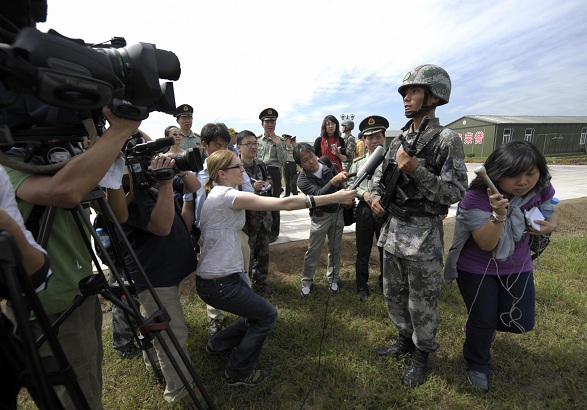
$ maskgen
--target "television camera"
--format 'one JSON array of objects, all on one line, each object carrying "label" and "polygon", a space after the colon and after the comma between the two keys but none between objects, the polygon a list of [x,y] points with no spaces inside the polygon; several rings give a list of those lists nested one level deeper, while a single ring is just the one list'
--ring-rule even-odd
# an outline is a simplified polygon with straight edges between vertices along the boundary
[{"label": "television camera", "polygon": [[[126,165],[134,180],[139,188],[148,188],[154,186],[155,180],[165,180],[173,178],[176,173],[187,171],[198,172],[203,169],[203,162],[199,149],[190,148],[182,153],[171,156],[175,161],[174,168],[151,170],[150,165],[153,155],[157,154],[162,155],[166,149],[174,144],[174,139],[170,137],[155,140],[144,143],[139,143],[143,139],[139,131],[130,136],[124,148]],[[123,186],[128,184],[123,179]]]}]

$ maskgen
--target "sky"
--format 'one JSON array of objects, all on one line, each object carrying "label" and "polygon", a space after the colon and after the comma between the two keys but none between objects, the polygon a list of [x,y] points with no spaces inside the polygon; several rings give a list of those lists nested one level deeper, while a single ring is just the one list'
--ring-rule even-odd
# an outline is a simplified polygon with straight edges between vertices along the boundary
[{"label": "sky", "polygon": [[[238,131],[248,129],[258,134],[263,132],[258,117],[263,108],[271,107],[279,111],[276,133],[296,135],[298,141],[313,141],[319,134],[323,118],[327,115],[355,114],[355,136],[361,120],[370,115],[382,115],[390,121],[390,130],[400,129],[406,122],[402,100],[397,90],[405,74],[416,66],[430,63],[443,67],[452,79],[452,91],[449,104],[438,108],[435,113],[445,125],[466,115],[587,115],[587,40],[586,9],[584,0],[496,0],[492,1],[432,0],[416,2],[389,0],[309,0],[281,1],[249,0],[197,1],[157,0],[48,0],[48,21],[36,27],[44,32],[51,28],[68,37],[84,39],[87,43],[100,43],[116,36],[123,36],[129,45],[144,42],[175,53],[181,62],[181,78],[174,83],[176,105],[186,103],[195,107],[193,131],[198,132],[207,122],[222,122]],[[165,126],[176,124],[175,117],[154,111],[139,127],[153,138],[162,137]]]}]

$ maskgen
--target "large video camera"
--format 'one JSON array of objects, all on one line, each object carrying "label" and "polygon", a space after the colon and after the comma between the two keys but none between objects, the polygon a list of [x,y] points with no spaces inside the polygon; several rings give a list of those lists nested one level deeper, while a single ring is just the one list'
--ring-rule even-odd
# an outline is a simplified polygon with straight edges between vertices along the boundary
[{"label": "large video camera", "polygon": [[[142,136],[139,131],[130,136],[124,148],[126,165],[134,180],[139,188],[147,188],[155,186],[155,181],[170,179],[177,173],[187,171],[198,172],[203,170],[203,162],[199,149],[190,148],[182,153],[171,156],[175,161],[174,168],[166,169],[150,170],[150,164],[152,159],[155,154],[163,155],[167,148],[174,145],[174,139],[171,137],[164,138],[144,143],[140,143]],[[127,182],[123,180],[123,186]]]},{"label": "large video camera", "polygon": [[157,49],[154,44],[144,43],[128,46],[123,38],[114,38],[109,46],[102,44],[93,48],[82,41],[67,38],[52,30],[47,33],[43,33],[31,27],[25,27],[19,31],[13,44],[0,44],[0,81],[10,90],[16,93],[31,93],[46,104],[78,110],[97,110],[109,104],[114,114],[123,118],[141,120],[148,117],[148,113],[155,110],[173,114],[175,109],[173,86],[170,82],[160,84],[158,79],[178,80],[181,72],[179,60],[175,54],[169,51]]},{"label": "large video camera", "polygon": [[[118,117],[134,120],[143,120],[153,111],[175,114],[175,100],[172,82],[160,83],[160,79],[177,80],[181,72],[179,60],[173,52],[157,49],[154,44],[144,43],[127,46],[124,38],[116,37],[105,44],[86,44],[83,40],[69,39],[52,30],[45,34],[32,27],[22,27],[29,20],[16,9],[16,1],[11,7],[3,5],[0,21],[0,148],[22,147],[26,150],[25,163],[35,156],[42,159],[45,165],[54,164],[75,155],[85,148],[87,137],[91,142],[105,131],[106,122],[101,110],[106,105]],[[54,168],[48,167],[37,172],[51,173]],[[41,16],[37,16],[34,21],[41,21]]]}]

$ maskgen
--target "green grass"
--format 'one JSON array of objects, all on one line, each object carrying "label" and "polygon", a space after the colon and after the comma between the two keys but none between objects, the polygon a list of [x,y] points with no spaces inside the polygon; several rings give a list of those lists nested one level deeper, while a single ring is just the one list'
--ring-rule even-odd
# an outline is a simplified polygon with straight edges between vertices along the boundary
[{"label": "green grass", "polygon": [[[587,279],[582,256],[587,248],[587,238],[578,236],[556,237],[536,265],[537,315],[535,330],[524,335],[498,333],[492,351],[492,372],[489,378],[491,389],[488,394],[479,393],[467,383],[461,349],[464,338],[462,330],[467,314],[455,283],[443,289],[440,301],[440,321],[438,339],[442,346],[431,358],[431,371],[425,384],[417,389],[405,388],[400,382],[407,363],[374,356],[374,348],[395,338],[397,334],[389,320],[380,294],[375,294],[366,302],[361,303],[354,290],[354,271],[346,270],[341,273],[343,287],[339,293],[329,299],[322,270],[316,274],[317,283],[310,297],[303,300],[299,294],[299,274],[284,276],[272,281],[279,292],[269,298],[279,310],[278,322],[266,342],[258,365],[271,371],[269,378],[257,388],[228,388],[222,376],[226,358],[208,357],[203,353],[207,335],[207,322],[204,305],[192,291],[186,292],[184,307],[190,334],[188,347],[196,372],[219,409],[301,409],[350,409],[561,409],[584,408],[587,401]],[[144,409],[179,408],[163,402],[161,388],[156,385],[138,357],[130,361],[122,360],[111,348],[111,328],[105,325],[103,336],[105,349],[103,402],[107,409]],[[319,348],[326,306],[328,307],[320,364],[318,369]],[[21,399],[22,408],[34,408],[30,401]]]}]

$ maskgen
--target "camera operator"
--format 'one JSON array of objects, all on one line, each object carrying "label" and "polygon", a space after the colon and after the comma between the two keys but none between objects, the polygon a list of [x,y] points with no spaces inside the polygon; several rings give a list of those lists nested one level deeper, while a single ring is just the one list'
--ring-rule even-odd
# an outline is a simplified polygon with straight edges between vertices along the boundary
[{"label": "camera operator", "polygon": [[[160,177],[157,171],[164,170],[168,171],[175,166],[175,159],[160,154],[152,159],[150,168],[156,181],[148,188],[140,187],[133,177],[129,198],[125,198],[124,189],[109,190],[108,199],[118,221],[130,228],[129,239],[143,268],[157,295],[170,317],[170,326],[179,343],[188,355],[185,345],[188,335],[179,294],[179,283],[196,269],[196,257],[187,227],[182,217],[179,205],[175,202],[172,178]],[[186,401],[192,400],[173,366],[172,360],[178,363],[186,378],[191,382],[191,377],[178,353],[172,348],[173,358],[168,357],[159,341],[155,338],[154,347],[166,384],[164,399],[169,402]],[[139,301],[146,316],[152,315],[158,307],[143,278],[130,272],[134,279]],[[201,185],[192,172],[183,172],[179,174],[183,179],[185,192],[198,189]],[[168,336],[163,334],[166,345],[171,346]],[[195,390],[196,397],[202,397],[200,392]],[[145,356],[145,364],[150,368],[150,364]]]},{"label": "camera operator", "polygon": [[[35,205],[57,207],[48,240],[47,251],[52,263],[53,276],[50,287],[39,295],[42,305],[52,323],[70,306],[75,296],[79,294],[78,283],[81,279],[92,274],[92,261],[81,234],[76,227],[72,214],[65,209],[77,206],[88,193],[96,187],[120,152],[128,136],[138,129],[140,122],[123,119],[114,116],[107,107],[102,111],[110,124],[108,130],[86,151],[74,157],[61,169],[53,175],[32,174],[10,168],[5,166],[18,198],[20,211],[24,220],[28,219]],[[102,313],[97,296],[90,296],[60,325],[57,337],[66,355],[67,359],[73,368],[86,399],[92,409],[101,409],[102,382],[101,378],[102,346],[101,330],[102,322]],[[56,392],[65,408],[74,408],[73,402],[63,386],[56,386]],[[40,355],[52,355],[46,342],[40,349]],[[38,337],[40,328],[36,320],[31,320],[31,327]],[[12,157],[16,160],[22,160],[22,157]]]},{"label": "camera operator", "polygon": [[[14,239],[21,256],[23,268],[25,272],[38,292],[46,288],[47,281],[51,273],[49,266],[49,260],[44,250],[35,241],[31,233],[25,227],[14,196],[14,192],[8,176],[0,166],[0,231],[8,232]],[[10,347],[10,337],[5,340],[0,340],[0,385],[2,389],[0,393],[0,408],[17,408],[16,400],[21,387],[22,380],[14,376],[17,370],[12,367],[15,357],[9,358],[8,356],[12,350],[4,346],[5,341]],[[10,294],[4,281],[6,272],[0,272],[0,298],[10,299]],[[12,333],[13,327],[0,310],[0,327],[8,335]]]}]

